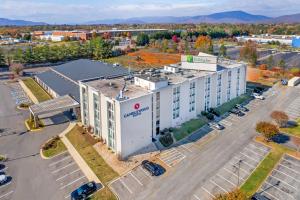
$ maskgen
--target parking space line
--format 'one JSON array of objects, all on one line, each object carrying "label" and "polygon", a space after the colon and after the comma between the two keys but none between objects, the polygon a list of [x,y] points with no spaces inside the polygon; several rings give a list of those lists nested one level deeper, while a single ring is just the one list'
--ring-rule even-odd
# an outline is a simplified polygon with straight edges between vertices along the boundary
[{"label": "parking space line", "polygon": [[180,145],[179,147],[181,147],[188,151],[192,153],[192,150],[189,149],[191,148],[189,148],[184,145]]},{"label": "parking space line", "polygon": [[198,200],[201,200],[198,196],[194,194],[193,196]]},{"label": "parking space line", "polygon": [[143,185],[139,179],[135,176],[134,176],[132,172],[130,172],[131,175],[142,187]]},{"label": "parking space line", "polygon": [[289,175],[283,172],[276,169],[273,170],[276,171],[278,173],[280,173],[294,180],[299,183],[300,183],[300,181]]},{"label": "parking space line", "polygon": [[211,196],[211,197],[216,198],[214,195],[210,193],[207,189],[202,186],[201,188]]},{"label": "parking space line", "polygon": [[50,167],[56,164],[64,161],[72,157],[70,155],[60,160],[54,162],[50,164],[49,163],[49,167]]},{"label": "parking space line", "polygon": [[11,191],[7,193],[2,195],[1,197],[0,195],[0,199],[5,197],[13,193],[15,191]]},{"label": "parking space line", "polygon": [[295,162],[288,160],[284,158],[282,159],[289,163],[298,167],[300,167],[300,165],[295,163]]},{"label": "parking space line", "polygon": [[235,187],[236,185],[230,181],[226,179],[226,178],[219,174],[215,174],[221,178]]},{"label": "parking space line", "polygon": [[248,166],[252,168],[256,168],[256,166],[255,166],[251,164],[250,164],[243,159],[238,159],[237,157],[233,157],[238,160],[242,160],[242,163],[247,165]]},{"label": "parking space line", "polygon": [[288,169],[299,175],[300,175],[300,173],[292,169],[287,166],[283,165],[284,164],[279,163],[280,166],[284,166],[283,167]]},{"label": "parking space line", "polygon": [[297,188],[296,188],[288,183],[274,176],[270,175],[269,177],[271,177],[289,186],[297,191]]},{"label": "parking space line", "polygon": [[153,178],[143,169],[144,168],[140,166],[141,169],[146,175],[147,176],[151,179]]},{"label": "parking space line", "polygon": [[260,159],[264,157],[264,155],[261,155],[261,154],[254,151],[250,149],[246,146],[244,149],[247,149],[245,150],[250,151],[255,154],[259,156],[260,158]]},{"label": "parking space line", "polygon": [[60,177],[55,180],[58,181],[72,174],[78,172],[76,171],[80,171],[80,168],[77,169],[71,172]]},{"label": "parking space line", "polygon": [[253,158],[241,152],[239,153],[244,156],[250,158],[248,159],[252,160],[256,162],[260,162],[260,161]]},{"label": "parking space line", "polygon": [[244,181],[244,178],[240,177],[237,176],[236,174],[224,167],[222,168],[224,169],[231,174],[238,178],[240,178]]},{"label": "parking space line", "polygon": [[11,181],[1,186],[0,185],[0,189],[5,187],[11,184]]},{"label": "parking space line", "polygon": [[280,200],[278,198],[272,195],[266,191],[262,191],[261,193],[265,193],[277,200]]},{"label": "parking space line", "polygon": [[133,193],[129,188],[124,182],[121,178],[120,181],[127,190],[132,194]]},{"label": "parking space line", "polygon": [[[247,171],[240,166],[239,168],[243,171],[248,175],[251,173]],[[237,165],[230,162],[229,164],[231,164],[233,166]]]},{"label": "parking space line", "polygon": [[60,189],[63,189],[69,186],[82,179],[86,177],[84,176],[82,176],[78,178],[73,181],[68,183],[68,184],[61,187]]},{"label": "parking space line", "polygon": [[292,197],[289,193],[287,193],[275,185],[270,184],[267,180],[265,183],[271,186],[277,190],[283,193],[283,194],[287,194],[289,196],[294,199],[293,195]]},{"label": "parking space line", "polygon": [[169,154],[170,153],[177,151],[175,150],[177,149],[173,148],[172,149],[165,151],[160,154],[160,156],[164,156]]},{"label": "parking space line", "polygon": [[270,150],[266,150],[263,148],[257,147],[257,146],[251,143],[249,145],[253,146],[253,147],[262,151],[266,153],[270,152],[268,151]]},{"label": "parking space line", "polygon": [[170,162],[171,160],[171,162],[177,159],[179,159],[184,156],[181,154],[175,154],[177,155],[172,155],[171,157],[163,159],[165,162]]},{"label": "parking space line", "polygon": [[60,168],[53,171],[52,172],[53,174],[58,172],[66,168],[75,164],[77,163],[74,162],[69,163],[71,164],[65,165],[65,166]]},{"label": "parking space line", "polygon": [[210,182],[217,186],[218,187],[226,193],[228,193],[228,191],[219,185],[214,181],[210,179]]}]

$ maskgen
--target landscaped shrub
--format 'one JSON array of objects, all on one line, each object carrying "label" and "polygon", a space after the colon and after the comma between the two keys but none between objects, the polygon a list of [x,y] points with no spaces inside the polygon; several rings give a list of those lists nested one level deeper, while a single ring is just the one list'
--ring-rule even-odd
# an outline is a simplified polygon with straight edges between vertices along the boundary
[{"label": "landscaped shrub", "polygon": [[209,113],[205,111],[201,111],[201,115],[203,116],[207,116],[208,114]]},{"label": "landscaped shrub", "polygon": [[159,138],[160,143],[165,147],[168,147],[173,144],[174,141],[173,140],[171,133],[168,133],[164,135]]},{"label": "landscaped shrub", "polygon": [[210,120],[214,120],[214,115],[212,113],[208,113],[206,116],[207,119]]},{"label": "landscaped shrub", "polygon": [[59,136],[56,136],[54,137],[49,141],[42,147],[43,150],[47,150],[52,148],[56,148],[57,147],[57,143],[60,139]]}]

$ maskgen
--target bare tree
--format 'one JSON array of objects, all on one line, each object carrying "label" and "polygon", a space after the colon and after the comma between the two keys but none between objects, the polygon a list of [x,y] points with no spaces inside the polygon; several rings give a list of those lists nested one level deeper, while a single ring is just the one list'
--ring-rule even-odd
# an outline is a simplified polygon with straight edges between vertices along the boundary
[{"label": "bare tree", "polygon": [[271,114],[271,118],[275,120],[279,127],[285,127],[287,125],[289,118],[287,114],[285,112],[281,111],[273,111]]},{"label": "bare tree", "polygon": [[14,63],[10,65],[10,71],[14,72],[16,75],[20,75],[24,68],[24,66],[22,64],[18,63]]}]

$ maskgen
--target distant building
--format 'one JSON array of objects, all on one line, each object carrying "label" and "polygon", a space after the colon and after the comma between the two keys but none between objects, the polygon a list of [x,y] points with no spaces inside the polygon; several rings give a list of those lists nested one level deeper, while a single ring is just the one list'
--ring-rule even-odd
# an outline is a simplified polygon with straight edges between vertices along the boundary
[{"label": "distant building", "polygon": [[202,111],[206,111],[210,108],[217,107],[246,92],[246,64],[228,60],[219,60],[214,56],[201,53],[197,56],[193,56],[185,55],[181,57],[181,63],[166,66],[162,69],[142,71],[132,77],[107,79],[102,78],[91,80],[86,80],[80,81],[80,98],[82,122],[86,127],[91,127],[95,136],[102,138],[109,148],[113,151],[121,158],[125,158],[143,149],[152,145],[153,138],[157,138],[160,131],[166,128],[175,127],[200,115]]},{"label": "distant building", "polygon": [[160,32],[169,31],[166,29],[113,29],[109,30],[100,30],[96,31],[97,35],[109,34],[113,37],[115,37],[119,36],[123,34],[127,34],[128,33],[133,36],[133,35],[137,35],[141,33],[145,33],[148,34]]},{"label": "distant building", "polygon": [[72,41],[72,39],[75,40],[89,40],[91,38],[92,34],[89,32],[87,31],[76,30],[72,31],[53,31],[52,35],[55,36],[60,36],[69,37]]},{"label": "distant building", "polygon": [[270,42],[279,42],[280,44],[284,44],[290,46],[294,46],[293,43],[294,38],[298,38],[296,36],[282,35],[270,35],[266,34],[264,35],[259,35],[245,36],[237,37],[237,40],[242,42],[249,41],[249,40],[257,42],[257,43],[266,44]]},{"label": "distant building", "polygon": [[295,36],[292,40],[292,46],[295,48],[300,48],[300,36],[296,37]]}]

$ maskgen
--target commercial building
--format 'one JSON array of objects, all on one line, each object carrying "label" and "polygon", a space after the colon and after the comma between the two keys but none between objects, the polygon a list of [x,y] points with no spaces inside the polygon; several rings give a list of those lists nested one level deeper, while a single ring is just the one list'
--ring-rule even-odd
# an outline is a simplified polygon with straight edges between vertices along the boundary
[{"label": "commercial building", "polygon": [[238,41],[244,42],[249,40],[254,41],[258,43],[265,44],[271,42],[280,42],[278,43],[287,45],[292,46],[292,41],[295,36],[281,35],[276,35],[262,34],[264,35],[259,35],[245,36],[237,37]]},{"label": "commercial building", "polygon": [[161,130],[172,127],[176,127],[189,120],[197,117],[202,111],[207,110],[212,107],[217,107],[230,100],[246,92],[246,64],[227,60],[218,60],[217,57],[201,53],[197,56],[189,56],[183,55],[181,64],[167,65],[163,69],[144,71],[131,77],[107,79],[102,78],[90,80],[80,81],[80,93],[81,115],[83,124],[91,128],[94,134],[99,137],[121,158],[125,158],[146,147],[153,144],[152,139],[157,137]]},{"label": "commercial building", "polygon": [[296,36],[298,37],[293,37],[292,42],[292,46],[295,48],[300,48],[300,36]]}]

